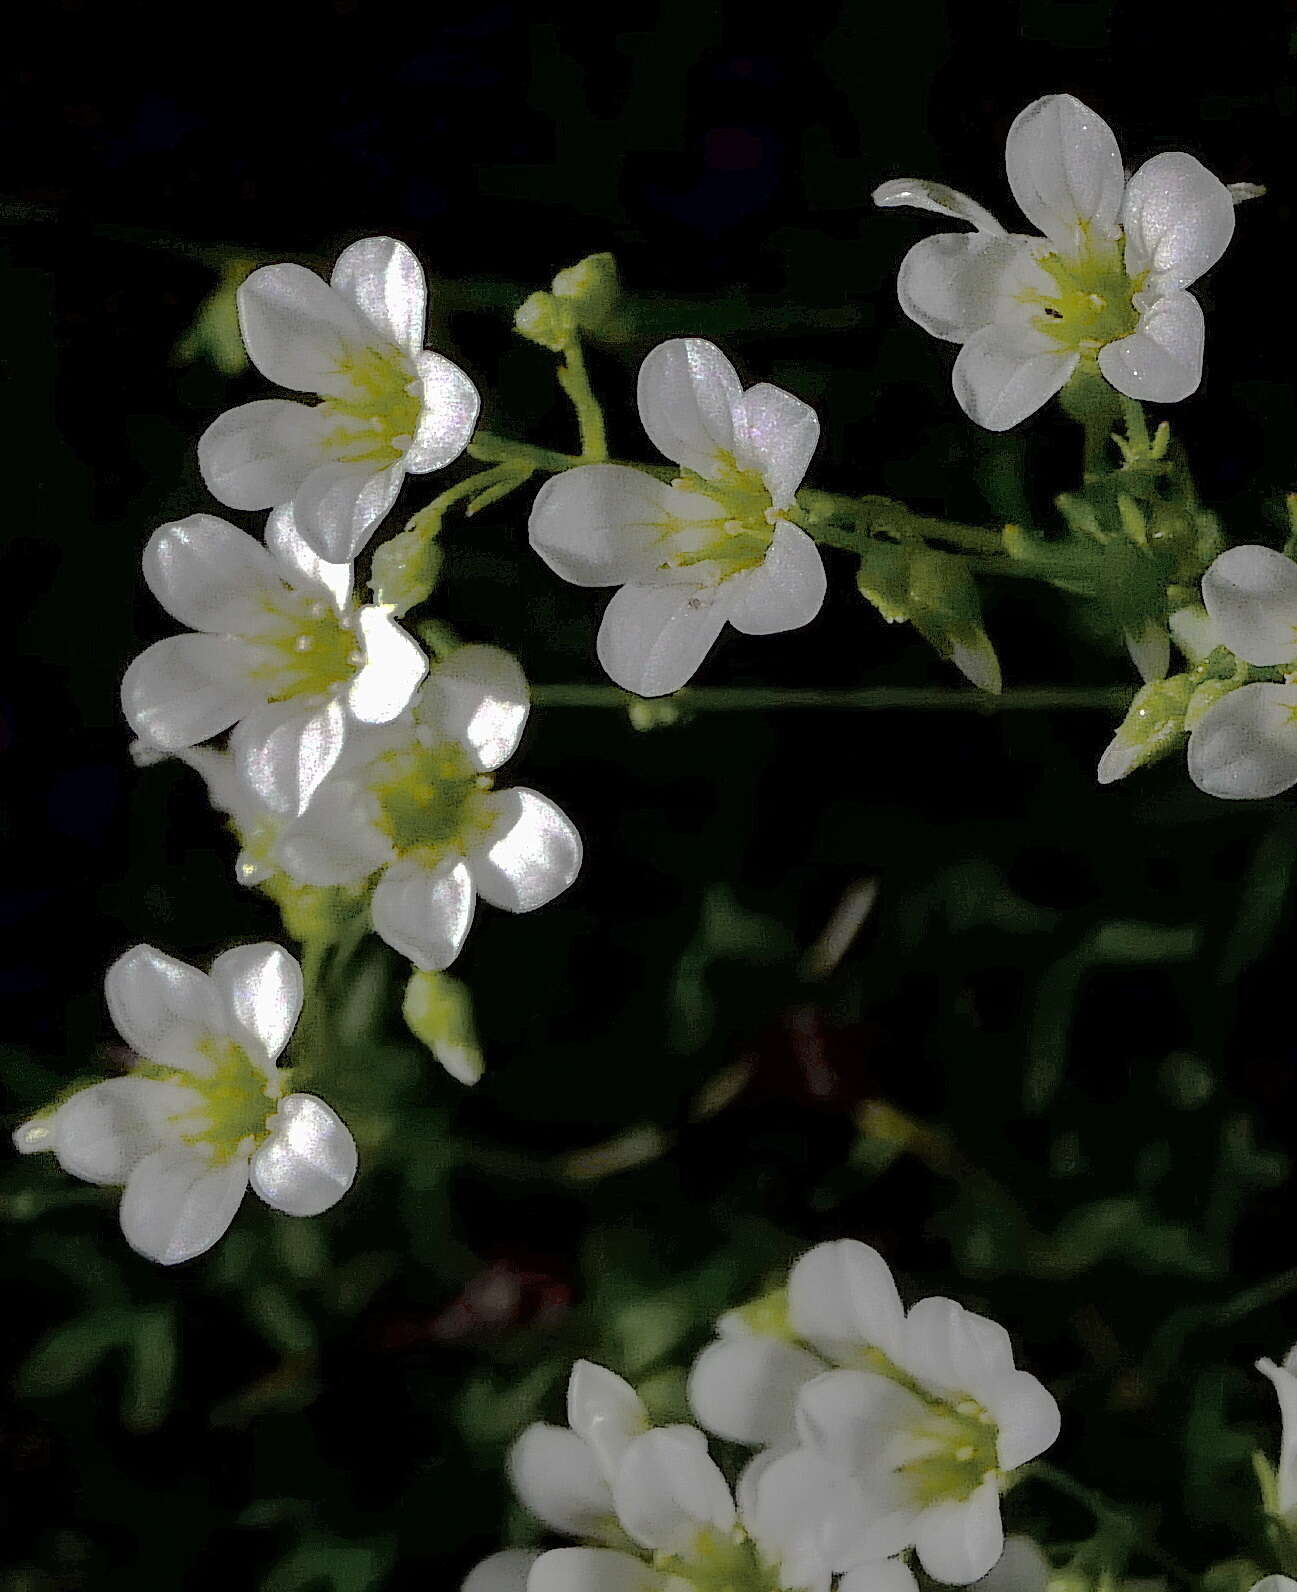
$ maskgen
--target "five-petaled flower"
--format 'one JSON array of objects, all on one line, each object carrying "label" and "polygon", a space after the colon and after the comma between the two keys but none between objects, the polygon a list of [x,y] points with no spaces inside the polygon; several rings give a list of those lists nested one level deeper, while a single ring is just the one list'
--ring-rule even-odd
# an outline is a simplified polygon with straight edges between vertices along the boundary
[{"label": "five-petaled flower", "polygon": [[163,638],[135,659],[124,676],[121,693],[124,712],[142,741],[164,751],[182,751],[235,725],[230,749],[249,787],[276,813],[295,815],[307,805],[358,724],[387,724],[406,709],[427,669],[425,654],[393,619],[389,608],[353,601],[351,564],[326,562],[313,553],[296,530],[292,508],[282,508],[268,518],[265,546],[221,519],[199,514],[158,528],[146,546],[143,563],[146,581],[162,606],[196,633]]},{"label": "five-petaled flower", "polygon": [[762,383],[745,390],[728,358],[709,341],[692,338],[666,341],[645,357],[638,379],[638,410],[648,438],[682,473],[669,483],[631,467],[609,464],[577,466],[549,480],[536,497],[528,528],[532,547],[559,576],[579,586],[620,586],[602,617],[597,646],[599,660],[614,682],[644,697],[674,692],[693,676],[727,621],[748,635],[770,634],[804,626],[818,614],[827,583],[819,548],[790,518],[795,496],[819,439],[819,421],[810,406],[776,386]]},{"label": "five-petaled flower", "polygon": [[119,1214],[123,1234],[138,1253],[168,1266],[209,1250],[228,1229],[249,1185],[272,1208],[298,1217],[319,1214],[340,1199],[354,1180],[358,1158],[351,1134],[331,1108],[313,1094],[283,1092],[288,1074],[276,1065],[296,1025],[303,998],[302,973],[296,960],[279,946],[266,943],[235,948],[218,957],[208,975],[145,944],[134,947],[111,966],[104,983],[109,1011],[121,1037],[140,1057],[130,1075],[88,1086],[15,1130],[14,1142],[21,1152],[52,1151],[65,1171],[95,1184],[124,1185]]},{"label": "five-petaled flower", "polygon": [[1221,257],[1234,231],[1234,201],[1229,189],[1190,154],[1172,151],[1151,157],[1127,182],[1115,136],[1100,116],[1065,93],[1039,98],[1018,116],[1007,135],[1006,160],[1009,185],[1023,213],[1045,236],[1011,235],[976,201],[938,184],[912,178],[884,182],[872,196],[882,207],[909,205],[973,224],[972,233],[944,233],[925,239],[909,250],[899,271],[898,296],[904,312],[937,338],[963,345],[952,372],[956,398],[972,420],[993,431],[1007,430],[1037,410],[1060,390],[1083,362],[1097,368],[1118,392],[1141,401],[1174,402],[1189,396],[1200,385],[1204,316],[1187,288]]},{"label": "five-petaled flower", "polygon": [[231,508],[255,511],[291,503],[301,535],[319,556],[339,563],[354,558],[394,502],[406,473],[420,474],[449,465],[467,446],[479,413],[480,399],[471,379],[446,357],[423,347],[427,291],[421,265],[408,247],[387,237],[360,240],[343,251],[328,283],[301,265],[286,263],[260,267],[238,289],[239,322],[249,358],[265,377],[288,389],[320,395],[316,407],[285,399],[258,400],[228,411],[209,426],[198,444],[203,479],[217,499]]},{"label": "five-petaled flower", "polygon": [[425,972],[445,969],[455,959],[469,931],[477,896],[511,912],[527,912],[546,904],[573,882],[581,863],[581,840],[570,820],[549,799],[525,787],[494,791],[491,776],[515,751],[530,709],[527,683],[515,660],[497,647],[465,645],[434,667],[411,709],[392,725],[355,735],[306,812],[281,830],[273,854],[279,866],[300,883],[319,886],[358,884],[380,872],[371,904],[373,930]]}]

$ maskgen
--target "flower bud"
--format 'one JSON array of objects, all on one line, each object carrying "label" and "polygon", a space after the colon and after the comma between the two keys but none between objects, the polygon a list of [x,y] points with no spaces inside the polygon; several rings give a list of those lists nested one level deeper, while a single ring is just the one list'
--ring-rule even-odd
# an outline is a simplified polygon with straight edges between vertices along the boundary
[{"label": "flower bud", "polygon": [[1192,674],[1178,674],[1146,684],[1136,695],[1125,719],[1100,760],[1097,776],[1101,784],[1113,783],[1138,767],[1156,760],[1180,745],[1186,733],[1186,712],[1197,684]]},{"label": "flower bud", "polygon": [[873,542],[862,558],[856,581],[860,590],[889,623],[909,620],[942,657],[952,661],[976,687],[994,694],[1002,688],[998,659],[984,628],[976,586],[962,558],[918,546]]},{"label": "flower bud", "polygon": [[570,306],[579,327],[585,331],[597,331],[604,327],[614,312],[621,291],[614,255],[608,253],[596,253],[555,274],[552,284],[552,294]]},{"label": "flower bud", "polygon": [[469,1086],[478,1081],[484,1070],[484,1060],[476,1033],[470,993],[462,982],[442,972],[414,972],[407,985],[402,1008],[405,1020],[412,1032],[424,1043],[447,1072],[459,1082]]},{"label": "flower bud", "polygon": [[426,600],[436,585],[442,562],[441,548],[435,537],[436,526],[415,525],[405,530],[378,547],[373,556],[369,583],[377,604],[390,605],[398,617]]},{"label": "flower bud", "polygon": [[538,291],[529,296],[515,313],[514,322],[515,330],[528,339],[556,353],[562,353],[571,341],[576,331],[577,317],[570,303],[546,292]]}]

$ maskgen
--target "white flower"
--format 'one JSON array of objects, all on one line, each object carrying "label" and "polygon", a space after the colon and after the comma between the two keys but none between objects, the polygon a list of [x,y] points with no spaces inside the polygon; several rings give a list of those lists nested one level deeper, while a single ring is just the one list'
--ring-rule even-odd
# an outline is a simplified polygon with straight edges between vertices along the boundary
[{"label": "white flower", "polygon": [[[795,1452],[757,1456],[740,1478],[737,1503],[698,1430],[682,1425],[650,1429],[645,1408],[628,1384],[603,1368],[578,1361],[568,1387],[568,1429],[536,1424],[523,1433],[510,1454],[510,1477],[521,1501],[550,1529],[583,1541],[585,1546],[545,1552],[529,1567],[495,1554],[464,1583],[470,1592],[575,1592],[703,1592],[730,1585],[765,1592],[828,1592],[841,1547],[854,1525],[845,1510],[855,1502],[816,1459]],[[863,1566],[840,1583],[843,1592],[917,1592],[907,1567],[894,1562]]]},{"label": "white flower", "polygon": [[956,397],[971,420],[993,431],[1007,430],[1037,410],[1062,388],[1082,361],[1093,363],[1116,390],[1135,399],[1169,403],[1189,396],[1200,385],[1204,321],[1198,301],[1185,290],[1221,257],[1234,231],[1234,200],[1229,190],[1191,155],[1174,151],[1153,156],[1127,182],[1115,136],[1102,118],[1069,94],[1039,98],[1018,116],[1007,135],[1006,160],[1009,185],[1022,211],[1044,237],[1009,234],[985,209],[960,193],[920,179],[900,179],[881,184],[872,197],[881,206],[909,205],[973,224],[972,233],[942,233],[914,245],[899,268],[898,295],[904,312],[938,338],[963,345],[952,372]]},{"label": "white flower", "polygon": [[406,709],[427,669],[426,656],[385,607],[354,602],[351,565],[318,559],[297,532],[291,508],[270,514],[265,545],[219,518],[199,514],[158,528],[148,542],[142,563],[147,584],[168,613],[190,626],[194,633],[164,638],[136,658],[125,672],[121,694],[125,715],[144,743],[175,753],[235,726],[230,748],[246,783],[272,811],[289,815],[302,811],[342,752],[349,726],[390,722]]},{"label": "white flower", "polygon": [[1008,1336],[998,1325],[943,1298],[927,1298],[904,1313],[885,1261],[866,1245],[844,1240],[815,1247],[795,1265],[788,1286],[788,1329],[795,1341],[752,1333],[726,1336],[702,1353],[690,1379],[690,1403],[705,1427],[744,1442],[787,1443],[790,1429],[805,1449],[854,1483],[858,1526],[850,1550],[862,1559],[880,1559],[913,1545],[930,1576],[956,1585],[977,1580],[996,1563],[1004,1546],[998,1495],[1006,1475],[1051,1445],[1060,1430],[1057,1404],[1036,1378],[1015,1368]]},{"label": "white flower", "polygon": [[1277,1489],[1277,1512],[1282,1519],[1289,1519],[1297,1509],[1297,1344],[1278,1366],[1267,1357],[1257,1361],[1257,1369],[1269,1378],[1273,1384],[1279,1401],[1281,1418],[1281,1438],[1279,1460],[1275,1473]]},{"label": "white flower", "polygon": [[119,1215],[124,1236],[139,1253],[167,1266],[193,1258],[213,1246],[229,1227],[249,1184],[269,1206],[291,1215],[316,1215],[332,1206],[351,1186],[357,1167],[356,1147],[345,1124],[315,1095],[283,1092],[287,1074],[275,1066],[295,1027],[302,1002],[302,974],[296,960],[276,944],[257,944],[234,949],[217,958],[209,976],[145,944],[134,947],[109,968],[105,988],[109,1011],[122,1038],[141,1058],[130,1075],[90,1086],[18,1128],[13,1138],[20,1152],[52,1151],[66,1172],[96,1184],[124,1185]]},{"label": "white flower", "polygon": [[516,750],[529,710],[527,684],[515,660],[492,646],[460,647],[434,668],[410,711],[392,726],[355,737],[305,813],[282,829],[273,854],[280,867],[300,883],[319,886],[356,884],[381,871],[371,903],[374,931],[424,971],[442,971],[455,959],[469,930],[478,896],[507,911],[527,912],[546,904],[572,883],[581,865],[581,840],[570,820],[546,797],[524,787],[495,791],[490,775]]},{"label": "white flower", "polygon": [[423,347],[427,293],[421,265],[407,246],[389,238],[375,236],[350,245],[339,257],[329,282],[291,262],[258,268],[237,290],[239,321],[249,358],[262,374],[282,387],[321,396],[317,407],[283,399],[258,400],[227,412],[210,425],[198,444],[202,478],[217,499],[232,508],[254,511],[291,503],[301,535],[320,557],[343,563],[355,557],[394,502],[406,473],[420,474],[446,466],[461,454],[472,435],[481,402],[470,378],[447,358]]},{"label": "white flower", "polygon": [[1205,572],[1202,583],[1203,601],[1219,642],[1243,661],[1260,666],[1277,666],[1285,676],[1284,681],[1247,683],[1221,697],[1191,729],[1187,765],[1193,782],[1209,794],[1233,800],[1273,796],[1297,783],[1297,565],[1280,553],[1262,546],[1239,546],[1220,554]]},{"label": "white flower", "polygon": [[528,525],[531,545],[559,576],[579,586],[618,586],[600,626],[597,648],[602,665],[616,684],[645,697],[673,692],[691,679],[727,621],[746,634],[763,635],[798,628],[816,617],[825,596],[826,577],[817,545],[789,517],[796,492],[817,444],[820,425],[811,407],[769,383],[744,390],[732,365],[719,349],[703,339],[676,339],[660,344],[644,360],[638,379],[638,410],[649,440],[683,472],[669,484],[640,470],[613,464],[579,466],[550,479],[537,496]]}]

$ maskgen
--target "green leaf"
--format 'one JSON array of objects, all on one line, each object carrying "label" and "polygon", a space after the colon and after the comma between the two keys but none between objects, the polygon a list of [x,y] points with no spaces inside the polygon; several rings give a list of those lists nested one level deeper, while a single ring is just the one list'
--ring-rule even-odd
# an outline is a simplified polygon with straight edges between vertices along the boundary
[{"label": "green leaf", "polygon": [[18,1391],[25,1397],[44,1397],[63,1393],[89,1376],[110,1351],[129,1343],[139,1318],[127,1308],[108,1308],[78,1317],[52,1330],[19,1368],[16,1378]]},{"label": "green leaf", "polygon": [[163,1423],[170,1403],[178,1358],[176,1313],[172,1306],[165,1305],[145,1311],[138,1316],[135,1330],[128,1342],[127,1375],[122,1400],[122,1422],[129,1430],[141,1432],[154,1430]]}]

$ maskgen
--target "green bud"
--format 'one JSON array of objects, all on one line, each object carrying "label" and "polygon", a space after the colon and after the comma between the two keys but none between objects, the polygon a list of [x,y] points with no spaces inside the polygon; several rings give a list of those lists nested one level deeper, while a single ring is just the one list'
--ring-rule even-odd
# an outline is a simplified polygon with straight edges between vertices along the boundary
[{"label": "green bud", "polygon": [[983,624],[977,589],[965,561],[956,555],[937,552],[916,544],[896,544],[879,541],[871,543],[861,560],[856,581],[860,590],[889,623],[909,620],[942,657],[952,661],[977,688],[996,694],[1001,688],[1000,666]]},{"label": "green bud", "polygon": [[552,282],[553,295],[569,304],[579,327],[586,331],[598,331],[610,320],[620,295],[620,285],[614,255],[604,252],[591,255],[557,273]]},{"label": "green bud", "polygon": [[476,1032],[471,997],[466,986],[446,973],[417,971],[411,976],[405,992],[402,1009],[405,1020],[413,1034],[424,1043],[447,1072],[464,1085],[473,1085],[484,1073],[484,1060]]},{"label": "green bud", "polygon": [[525,300],[514,315],[515,330],[528,339],[556,353],[563,353],[576,333],[577,317],[570,303],[556,298],[550,293],[538,291]]},{"label": "green bud", "polygon": [[1196,687],[1196,675],[1183,673],[1149,683],[1137,693],[1126,716],[1100,762],[1098,776],[1101,783],[1108,784],[1123,777],[1135,768],[1154,762],[1180,745],[1186,734],[1186,711]]},{"label": "green bud", "polygon": [[669,698],[653,699],[636,698],[628,703],[627,710],[630,723],[636,730],[645,731],[672,726],[680,721],[681,715],[680,706]]},{"label": "green bud", "polygon": [[248,364],[237,313],[237,290],[258,264],[254,260],[235,258],[225,262],[218,283],[201,305],[189,331],[175,347],[175,359],[183,363],[191,363],[206,357],[224,374],[231,377],[241,374]]},{"label": "green bud", "polygon": [[1184,715],[1184,728],[1188,731],[1195,729],[1209,710],[1221,699],[1246,682],[1237,678],[1209,678],[1202,681],[1193,692]]},{"label": "green bud", "polygon": [[414,524],[378,547],[373,554],[369,583],[375,603],[391,605],[399,617],[427,599],[437,582],[442,564],[442,550],[435,536],[438,525]]},{"label": "green bud", "polygon": [[1178,647],[1192,663],[1199,664],[1210,654],[1215,644],[1215,627],[1204,607],[1197,603],[1191,603],[1172,612],[1168,622],[1171,633]]}]

